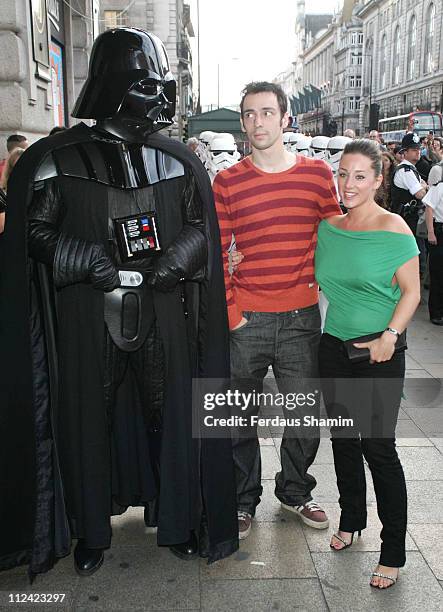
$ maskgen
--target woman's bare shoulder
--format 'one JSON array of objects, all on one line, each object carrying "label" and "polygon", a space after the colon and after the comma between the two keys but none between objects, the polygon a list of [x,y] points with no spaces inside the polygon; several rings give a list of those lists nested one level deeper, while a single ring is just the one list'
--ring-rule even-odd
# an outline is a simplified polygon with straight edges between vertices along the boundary
[{"label": "woman's bare shoulder", "polygon": [[380,230],[409,235],[413,235],[411,230],[405,221],[400,215],[386,211],[379,216],[378,222]]},{"label": "woman's bare shoulder", "polygon": [[347,215],[338,214],[340,215],[333,215],[324,219],[325,222],[336,227],[340,226],[342,224],[343,220],[346,216]]}]

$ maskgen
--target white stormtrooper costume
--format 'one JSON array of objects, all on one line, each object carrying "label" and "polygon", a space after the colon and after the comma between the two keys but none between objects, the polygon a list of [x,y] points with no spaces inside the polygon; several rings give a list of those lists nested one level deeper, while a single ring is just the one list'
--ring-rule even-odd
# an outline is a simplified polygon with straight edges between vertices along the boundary
[{"label": "white stormtrooper costume", "polygon": [[333,173],[335,177],[336,175],[342,154],[345,147],[348,143],[352,142],[352,139],[345,136],[333,136],[329,141],[327,147],[327,151],[326,160],[331,167]]},{"label": "white stormtrooper costume", "polygon": [[212,183],[218,172],[232,166],[240,160],[240,154],[238,151],[233,135],[228,133],[218,133],[213,137],[209,145],[209,160],[207,169]]},{"label": "white stormtrooper costume", "polygon": [[310,136],[303,136],[303,138],[298,139],[295,145],[296,152],[301,155],[309,157],[310,155],[310,147],[312,139]]},{"label": "white stormtrooper costume", "polygon": [[296,153],[297,151],[296,146],[299,141],[303,141],[306,137],[303,133],[287,132],[283,132],[283,143],[286,149],[291,152]]},{"label": "white stormtrooper costume", "polygon": [[337,136],[330,138],[327,149],[327,153],[325,161],[329,164],[333,173],[335,185],[340,204],[341,204],[340,198],[338,190],[337,179],[337,174],[340,161],[344,149],[347,143],[352,142],[352,139],[344,136]]},{"label": "white stormtrooper costume", "polygon": [[199,144],[195,152],[207,170],[210,159],[209,144],[213,138],[217,134],[212,131],[202,131],[199,136]]},{"label": "white stormtrooper costume", "polygon": [[319,135],[312,138],[310,146],[310,156],[314,158],[319,159],[325,160],[327,151],[327,149],[330,138],[326,136]]}]

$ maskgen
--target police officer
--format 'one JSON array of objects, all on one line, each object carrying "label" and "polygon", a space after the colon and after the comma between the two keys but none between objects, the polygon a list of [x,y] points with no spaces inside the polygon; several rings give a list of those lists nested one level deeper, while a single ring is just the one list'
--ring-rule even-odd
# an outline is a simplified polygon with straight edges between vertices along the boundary
[{"label": "police officer", "polygon": [[428,230],[429,258],[430,288],[428,306],[431,324],[443,326],[443,181],[441,181],[431,187],[424,198],[423,202],[426,206],[426,223]]},{"label": "police officer", "polygon": [[[420,158],[420,139],[416,133],[408,133],[402,138],[401,148],[404,158],[394,171],[391,188],[391,200],[392,211],[402,216],[412,230],[415,236],[419,216],[419,212],[423,209],[423,205],[421,201],[427,192],[428,186],[415,167]],[[416,238],[418,246],[420,250],[420,271],[423,275],[426,265],[426,247],[424,238]]]}]

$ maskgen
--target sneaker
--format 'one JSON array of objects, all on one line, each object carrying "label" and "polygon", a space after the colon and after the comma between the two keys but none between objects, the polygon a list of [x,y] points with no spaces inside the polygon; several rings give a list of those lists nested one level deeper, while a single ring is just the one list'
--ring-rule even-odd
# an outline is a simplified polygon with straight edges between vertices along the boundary
[{"label": "sneaker", "polygon": [[239,539],[241,540],[247,538],[251,530],[252,518],[251,514],[250,514],[245,511],[239,510],[237,513],[238,519],[238,523]]},{"label": "sneaker", "polygon": [[326,514],[317,503],[312,500],[303,505],[295,506],[286,504],[282,502],[281,507],[299,516],[305,524],[316,529],[326,529],[329,525],[329,521]]}]

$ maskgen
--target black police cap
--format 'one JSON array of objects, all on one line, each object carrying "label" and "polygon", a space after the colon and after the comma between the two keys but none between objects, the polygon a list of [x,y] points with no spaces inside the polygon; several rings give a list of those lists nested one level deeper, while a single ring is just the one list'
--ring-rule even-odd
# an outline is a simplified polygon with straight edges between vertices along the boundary
[{"label": "black police cap", "polygon": [[414,149],[420,149],[420,140],[419,136],[415,133],[407,133],[403,138],[401,144],[401,150]]}]

